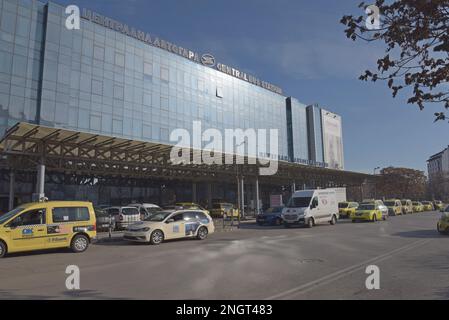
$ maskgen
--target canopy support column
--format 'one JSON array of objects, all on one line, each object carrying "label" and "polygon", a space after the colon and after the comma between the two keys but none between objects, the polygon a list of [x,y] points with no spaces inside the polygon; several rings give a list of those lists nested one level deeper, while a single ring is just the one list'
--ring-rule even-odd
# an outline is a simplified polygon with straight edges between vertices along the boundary
[{"label": "canopy support column", "polygon": [[9,211],[13,210],[14,208],[15,189],[15,174],[14,170],[11,170],[10,172],[10,176],[9,193],[9,200],[8,207]]}]

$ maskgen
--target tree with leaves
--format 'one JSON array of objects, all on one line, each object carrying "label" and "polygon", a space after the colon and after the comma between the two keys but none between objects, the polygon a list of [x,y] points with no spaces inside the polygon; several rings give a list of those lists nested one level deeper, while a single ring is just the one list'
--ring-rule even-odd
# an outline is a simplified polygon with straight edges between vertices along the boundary
[{"label": "tree with leaves", "polygon": [[395,198],[402,199],[423,200],[426,194],[427,188],[427,178],[423,171],[413,169],[405,168],[388,167],[381,170],[376,185],[377,191],[377,195],[388,199]]},{"label": "tree with leaves", "polygon": [[[378,29],[373,29],[366,24],[367,15],[356,16],[346,15],[340,20],[346,27],[345,32],[347,37],[355,41],[360,40],[370,42],[376,42],[385,44],[385,55],[377,60],[377,71],[367,70],[360,76],[360,80],[367,81],[385,81],[391,90],[394,98],[402,90],[409,92],[408,103],[417,105],[422,111],[427,104],[438,104],[441,108],[435,113],[436,121],[449,119],[445,112],[449,107],[449,0],[398,0],[392,1],[376,0],[375,4],[379,10],[380,16],[380,25]],[[366,10],[369,6],[362,2],[359,7]],[[372,20],[372,15],[367,18]]]},{"label": "tree with leaves", "polygon": [[449,175],[446,173],[440,173],[432,175],[429,179],[429,183],[428,188],[429,199],[441,200],[446,202],[449,201]]}]

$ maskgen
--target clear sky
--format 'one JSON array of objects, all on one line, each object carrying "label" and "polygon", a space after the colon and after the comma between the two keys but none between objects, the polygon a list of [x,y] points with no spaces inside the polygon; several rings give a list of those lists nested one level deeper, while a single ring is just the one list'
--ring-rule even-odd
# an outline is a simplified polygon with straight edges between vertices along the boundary
[{"label": "clear sky", "polygon": [[88,8],[169,41],[202,53],[211,53],[222,63],[236,67],[283,88],[285,95],[292,96],[306,104],[317,103],[329,110],[340,114],[343,118],[343,127],[346,170],[372,173],[374,167],[400,166],[426,170],[426,160],[449,145],[449,126],[447,122],[433,123],[435,111],[441,110],[442,106],[432,105],[422,112],[418,107],[406,104],[407,97],[403,94],[394,99],[384,83],[375,84],[358,81],[358,77],[364,70],[375,65],[376,60],[384,53],[382,47],[360,42],[354,43],[344,35],[344,26],[339,23],[342,15],[352,13],[359,15],[363,13],[358,7],[360,0],[331,1],[327,0],[122,0],[56,0],[60,5],[75,4],[83,8]]}]

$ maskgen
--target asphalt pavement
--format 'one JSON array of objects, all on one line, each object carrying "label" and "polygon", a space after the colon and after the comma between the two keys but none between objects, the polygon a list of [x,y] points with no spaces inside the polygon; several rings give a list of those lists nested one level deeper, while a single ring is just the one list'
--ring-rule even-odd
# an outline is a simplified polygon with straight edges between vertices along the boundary
[{"label": "asphalt pavement", "polygon": [[[0,260],[0,299],[258,299],[449,299],[449,236],[439,235],[435,229],[440,213],[433,212],[394,217],[385,222],[369,223],[354,223],[342,220],[336,226],[320,225],[310,229],[301,228],[261,227],[251,223],[244,224],[240,230],[210,235],[206,241],[191,240],[171,241],[158,246],[129,243],[122,241],[103,241],[91,246],[86,253],[74,254],[67,250],[62,250],[16,254]],[[74,264],[80,268],[80,290],[69,291],[66,287],[66,267]],[[367,277],[366,268],[372,265],[379,267],[380,290],[368,290],[365,284]]]}]

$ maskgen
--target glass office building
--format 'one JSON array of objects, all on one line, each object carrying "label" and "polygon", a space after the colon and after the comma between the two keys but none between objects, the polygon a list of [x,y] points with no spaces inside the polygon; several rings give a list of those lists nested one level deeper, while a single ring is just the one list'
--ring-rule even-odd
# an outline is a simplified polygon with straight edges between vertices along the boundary
[{"label": "glass office building", "polygon": [[201,121],[203,130],[208,128],[225,129],[279,129],[279,159],[301,163],[324,162],[322,151],[322,135],[319,110],[306,112],[306,107],[294,98],[287,98],[277,89],[266,83],[221,64],[213,67],[189,51],[181,52],[182,48],[174,46],[169,50],[156,46],[148,41],[146,34],[135,30],[125,32],[125,25],[83,9],[80,30],[69,30],[66,25],[65,7],[52,3],[42,3],[35,0],[0,0],[0,128],[1,132],[19,122],[24,121],[49,126],[144,141],[173,144],[169,139],[170,133],[177,128],[191,129],[193,121]]}]

